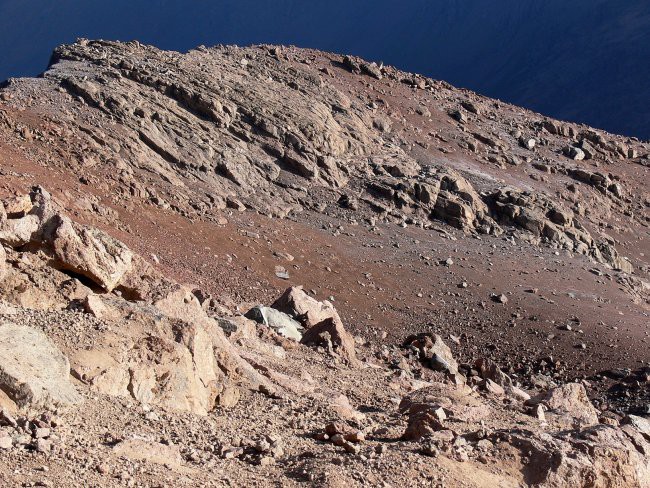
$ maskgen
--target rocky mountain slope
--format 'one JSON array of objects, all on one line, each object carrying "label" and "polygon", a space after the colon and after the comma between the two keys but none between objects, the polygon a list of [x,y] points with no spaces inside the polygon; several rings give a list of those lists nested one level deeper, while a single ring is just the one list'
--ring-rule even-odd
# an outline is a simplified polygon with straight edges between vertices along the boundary
[{"label": "rocky mountain slope", "polygon": [[351,485],[393,486],[409,478],[414,486],[650,486],[650,353],[648,255],[650,143],[547,118],[437,81],[347,56],[276,46],[198,48],[184,55],[138,44],[82,40],[55,50],[50,67],[40,78],[13,80],[0,91],[1,253],[0,454],[6,460],[0,478],[6,484],[73,486],[80,479],[99,486]]}]

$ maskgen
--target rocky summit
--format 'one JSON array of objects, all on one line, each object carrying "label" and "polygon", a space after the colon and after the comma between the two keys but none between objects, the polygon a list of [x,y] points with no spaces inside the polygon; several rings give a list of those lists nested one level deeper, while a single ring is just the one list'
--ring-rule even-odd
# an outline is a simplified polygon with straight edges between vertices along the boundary
[{"label": "rocky summit", "polygon": [[280,46],[202,46],[183,54],[140,44],[82,39],[54,50],[48,69],[39,78],[11,79],[0,89],[0,480],[1,486],[223,486],[650,487],[650,143],[552,119],[438,81],[351,56]]}]

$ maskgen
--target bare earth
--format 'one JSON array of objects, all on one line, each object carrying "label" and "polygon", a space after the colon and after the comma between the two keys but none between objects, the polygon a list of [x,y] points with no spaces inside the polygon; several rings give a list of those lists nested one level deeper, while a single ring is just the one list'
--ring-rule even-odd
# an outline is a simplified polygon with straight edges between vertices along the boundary
[{"label": "bare earth", "polygon": [[[274,46],[200,48],[182,55],[137,44],[86,40],[56,49],[50,69],[39,79],[12,79],[0,92],[0,243],[0,332],[20,326],[20,337],[44,337],[42,350],[17,339],[0,345],[8,352],[0,357],[0,483],[15,486],[401,486],[650,486],[650,300],[649,191],[650,143],[557,121],[426,78],[330,53]],[[276,327],[242,317],[256,304],[270,306],[291,286],[302,286],[301,300],[318,309],[318,320],[276,304],[282,319],[303,327],[304,344],[280,336]],[[63,368],[57,377],[39,371],[40,361]]]}]

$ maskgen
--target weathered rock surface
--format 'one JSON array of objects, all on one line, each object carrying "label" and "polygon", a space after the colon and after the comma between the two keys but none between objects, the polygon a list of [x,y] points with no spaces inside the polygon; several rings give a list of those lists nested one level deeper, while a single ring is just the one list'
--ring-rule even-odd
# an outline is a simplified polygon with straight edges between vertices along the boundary
[{"label": "weathered rock surface", "polygon": [[420,359],[429,367],[435,370],[454,374],[458,373],[458,365],[452,354],[451,349],[447,346],[439,335],[424,334],[414,337],[406,338],[405,345],[414,348],[418,351]]},{"label": "weathered rock surface", "polygon": [[68,360],[42,331],[30,327],[4,322],[0,326],[0,388],[16,406],[22,409],[51,409],[70,406],[81,402],[82,398],[70,381],[70,366]]},{"label": "weathered rock surface", "polygon": [[325,347],[332,353],[341,358],[347,363],[352,366],[356,366],[357,362],[354,337],[346,331],[340,319],[338,318],[328,318],[314,325],[310,328],[306,330],[301,340],[303,344],[317,344]]},{"label": "weathered rock surface", "polygon": [[[307,63],[291,64],[289,56],[270,46],[198,48],[185,54],[163,51],[135,42],[83,41],[57,48],[44,78],[28,82],[63,103],[62,98],[75,102],[79,132],[88,135],[94,168],[106,171],[125,199],[139,198],[159,207],[186,213],[212,215],[226,208],[251,209],[281,217],[310,208],[325,208],[339,199],[341,189],[352,189],[373,212],[388,220],[439,220],[469,232],[500,234],[504,229],[494,221],[516,228],[629,273],[633,269],[610,244],[611,252],[603,252],[584,224],[591,217],[574,214],[538,189],[505,187],[481,171],[457,171],[456,157],[440,160],[406,148],[389,129],[395,123],[384,105],[360,103]],[[544,147],[544,161],[558,160],[547,168],[590,183],[607,198],[614,196],[622,206],[622,184],[583,168],[569,168],[560,154],[564,151],[571,159],[638,157],[640,151],[591,129],[578,132],[573,126],[531,115],[531,120],[517,120],[514,145],[508,142],[514,132],[508,127],[472,128],[471,141],[463,133],[428,133],[429,142],[417,141],[423,148],[438,145],[445,155],[453,153],[449,138],[458,139],[458,146],[495,164],[519,166],[531,151]],[[402,81],[415,88],[452,97],[447,84],[401,73],[348,56],[333,63],[378,83]],[[0,231],[0,239],[24,242],[34,230],[34,220],[27,215],[21,220],[20,202],[15,204],[17,210]],[[485,100],[460,100],[459,114],[481,115]],[[26,81],[13,81],[10,90],[33,89]],[[115,278],[101,277],[102,286],[112,286]],[[126,255],[123,262],[113,262],[114,271],[128,264]],[[566,142],[568,137],[579,137],[580,147]],[[101,120],[113,120],[121,127],[118,131]],[[544,144],[531,143],[544,136]]]},{"label": "weathered rock surface", "polygon": [[271,306],[271,308],[281,311],[293,317],[302,324],[303,327],[308,329],[328,318],[341,320],[337,312],[333,305],[328,301],[319,301],[307,295],[301,287],[289,287]]},{"label": "weathered rock surface", "polygon": [[[12,250],[23,264],[4,279],[2,287],[22,305],[32,305],[44,310],[69,306],[70,301],[82,300],[84,309],[99,319],[119,324],[128,319],[133,326],[131,330],[105,334],[97,339],[92,349],[77,351],[73,358],[73,374],[102,393],[132,397],[140,402],[160,405],[205,415],[218,404],[232,404],[238,397],[238,385],[255,389],[263,385],[269,392],[274,388],[241,358],[215,321],[208,316],[190,290],[163,277],[119,241],[96,229],[77,224],[61,213],[46,191],[39,188],[31,193],[32,207],[24,211],[38,220],[37,228],[30,236],[30,247],[27,251]],[[59,378],[70,374],[70,364],[42,333],[29,329],[19,329],[12,339],[7,325],[5,354],[17,357],[21,354],[22,340],[32,343],[43,341],[42,348],[31,351],[37,355],[26,364],[34,364],[34,386],[30,386],[31,377],[21,378],[30,367],[18,364],[16,370],[6,369],[12,399],[21,407],[33,404],[38,406],[51,400],[55,404],[75,403],[74,389]],[[57,270],[71,271],[86,278],[108,291],[119,285],[126,295],[137,297],[137,301],[110,295],[94,294],[75,279],[76,289],[59,285],[69,277]],[[60,381],[49,390],[47,382],[51,380]],[[25,283],[40,283],[36,291]],[[46,375],[50,361],[51,376]],[[3,362],[12,362],[8,355]],[[18,296],[14,290],[23,290]]]},{"label": "weathered rock surface", "polygon": [[[648,300],[646,251],[648,195],[644,185],[650,147],[648,143],[550,119],[437,81],[350,56],[271,46],[198,48],[182,55],[139,44],[81,40],[57,50],[43,78],[11,80],[0,89],[0,194],[0,313],[6,321],[43,332],[69,358],[75,387],[86,400],[82,406],[23,417],[12,397],[0,388],[0,485],[233,485],[395,486],[419,483],[453,486],[648,486],[647,368],[625,369],[643,357],[647,333],[629,325],[642,322]],[[289,278],[307,284],[310,293],[291,287],[267,310],[297,330],[304,326],[307,348],[240,314],[259,300],[277,296]],[[592,376],[591,369],[614,357],[620,369]],[[56,199],[38,186],[27,196],[14,191],[51,180]],[[562,384],[585,376],[593,406],[580,386]],[[335,295],[338,313],[331,304],[311,297]],[[437,458],[432,462],[416,462],[419,454]],[[539,395],[532,402],[520,384]],[[170,274],[194,284],[180,286]]]},{"label": "weathered rock surface", "polygon": [[295,320],[285,313],[279,311],[274,308],[260,305],[253,308],[246,313],[246,317],[268,326],[284,337],[299,341],[301,340],[303,327]]},{"label": "weathered rock surface", "polygon": [[124,244],[98,230],[75,224],[70,219],[63,217],[58,220],[52,236],[51,245],[55,257],[65,269],[89,278],[107,291],[111,291],[119,284],[121,279],[130,269],[133,254]]},{"label": "weathered rock surface", "polygon": [[593,425],[598,423],[598,416],[597,411],[588,399],[586,391],[583,385],[575,383],[570,383],[552,389],[547,392],[529,400],[528,402],[533,405],[542,404],[548,408],[551,415],[557,415],[563,420],[567,420],[575,427],[583,427]]}]

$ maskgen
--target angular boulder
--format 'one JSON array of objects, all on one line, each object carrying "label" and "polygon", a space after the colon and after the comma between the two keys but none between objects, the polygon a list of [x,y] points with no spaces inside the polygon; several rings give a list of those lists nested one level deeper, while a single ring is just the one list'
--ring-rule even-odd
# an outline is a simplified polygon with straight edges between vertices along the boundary
[{"label": "angular boulder", "polygon": [[409,336],[404,343],[405,346],[414,348],[418,351],[421,361],[434,370],[454,374],[458,373],[458,365],[453,356],[450,348],[444,342],[438,334],[423,333],[415,336]]},{"label": "angular boulder", "polygon": [[483,379],[492,381],[500,386],[505,388],[513,386],[513,382],[511,378],[501,370],[497,364],[486,358],[480,358],[475,362],[474,366],[477,370]]},{"label": "angular boulder", "polygon": [[335,318],[340,319],[336,310],[332,304],[328,301],[319,301],[310,296],[299,286],[295,286],[286,289],[284,293],[271,305],[271,308],[278,310],[291,316],[299,322],[307,329],[328,318]]},{"label": "angular boulder", "polygon": [[356,357],[355,344],[354,337],[346,331],[340,319],[334,318],[328,318],[306,330],[301,341],[304,344],[315,344],[327,347],[330,352],[340,357],[345,362],[352,366],[357,365],[358,361]]},{"label": "angular boulder", "polygon": [[117,286],[124,275],[130,270],[133,254],[126,245],[97,229],[74,223],[68,218],[60,215],[53,218],[57,220],[52,236],[51,246],[55,257],[60,263],[63,268],[86,277],[106,290],[111,291]]},{"label": "angular boulder", "polygon": [[0,223],[0,242],[13,247],[23,246],[31,241],[33,236],[39,230],[39,220],[37,216],[33,215],[28,215],[21,218],[15,219],[7,219]]},{"label": "angular boulder", "polygon": [[266,307],[260,305],[254,307],[245,314],[245,317],[267,326],[273,329],[281,336],[298,341],[303,337],[301,332],[304,328],[298,322],[285,313],[279,311],[274,308]]},{"label": "angular boulder", "polygon": [[70,366],[68,360],[43,332],[35,328],[3,322],[0,326],[0,388],[19,408],[30,409],[49,409],[68,406],[80,403],[82,399],[70,381]]},{"label": "angular boulder", "polygon": [[650,484],[650,442],[630,432],[608,425],[596,425],[584,429],[564,431],[551,435],[535,436],[520,430],[509,433],[499,433],[494,436],[517,447],[529,460],[524,470],[529,486],[558,487],[608,487],[625,488],[629,487],[648,488]]},{"label": "angular boulder", "polygon": [[[404,415],[408,415],[407,426],[403,436],[404,440],[417,440],[429,436],[438,431],[459,427],[460,423],[480,423],[494,416],[495,412],[485,401],[470,388],[464,385],[454,387],[441,383],[433,383],[428,386],[414,391],[404,397],[399,404],[399,412]],[[447,418],[453,418],[453,423],[446,422]]]},{"label": "angular boulder", "polygon": [[548,408],[547,417],[554,417],[562,424],[570,425],[574,427],[585,427],[594,425],[598,423],[598,412],[589,399],[586,391],[583,385],[576,383],[569,383],[560,386],[527,401],[527,404],[532,405],[542,404]]}]

